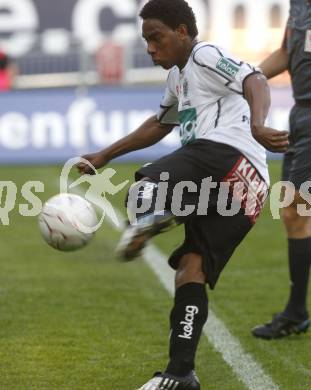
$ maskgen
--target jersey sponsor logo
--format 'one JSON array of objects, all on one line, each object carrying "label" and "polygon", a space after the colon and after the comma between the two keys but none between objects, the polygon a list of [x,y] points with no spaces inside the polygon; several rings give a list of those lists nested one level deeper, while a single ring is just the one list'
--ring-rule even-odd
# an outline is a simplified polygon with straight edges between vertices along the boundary
[{"label": "jersey sponsor logo", "polygon": [[185,79],[183,83],[183,94],[185,98],[187,98],[189,91],[189,84],[187,79]]},{"label": "jersey sponsor logo", "polygon": [[180,135],[182,146],[191,142],[196,138],[195,136],[195,132],[197,117],[197,113],[195,108],[190,108],[179,112],[180,128]]},{"label": "jersey sponsor logo", "polygon": [[193,327],[194,319],[195,315],[199,313],[199,310],[197,306],[186,306],[186,312],[184,321],[179,322],[183,327],[183,334],[179,334],[178,337],[181,338],[191,340],[193,332]]},{"label": "jersey sponsor logo", "polygon": [[221,72],[234,79],[239,70],[239,67],[231,61],[225,58],[220,58],[218,62],[217,63],[216,68],[221,71]]},{"label": "jersey sponsor logo", "polygon": [[304,51],[310,53],[311,53],[311,30],[307,30],[306,33],[305,44]]},{"label": "jersey sponsor logo", "polygon": [[191,105],[191,101],[189,100],[184,101],[182,103],[182,107],[188,107],[186,106],[190,107]]},{"label": "jersey sponsor logo", "polygon": [[242,122],[244,123],[247,122],[245,123],[250,124],[250,118],[248,116],[244,115],[242,117]]},{"label": "jersey sponsor logo", "polygon": [[189,89],[189,83],[187,79],[185,79],[183,83],[182,90],[183,94],[182,99],[183,97],[182,103],[182,107],[186,107],[186,106],[190,107],[191,106],[191,102],[189,98],[188,99]]}]

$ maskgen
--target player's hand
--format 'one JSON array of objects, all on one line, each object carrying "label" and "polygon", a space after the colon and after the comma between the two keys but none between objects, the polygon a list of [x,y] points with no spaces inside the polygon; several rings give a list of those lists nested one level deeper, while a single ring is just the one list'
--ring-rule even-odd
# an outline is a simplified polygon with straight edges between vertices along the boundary
[{"label": "player's hand", "polygon": [[[105,154],[102,151],[100,152],[84,155],[83,154],[82,158],[88,161],[97,169],[101,168],[106,165],[109,161]],[[91,166],[86,163],[82,161],[77,164],[77,168],[79,172],[81,175],[86,174],[94,175],[96,173],[92,168]]]},{"label": "player's hand", "polygon": [[253,136],[256,140],[259,143],[271,152],[284,152],[288,149],[289,143],[289,133],[286,131],[279,131],[268,127],[262,126],[257,126],[252,128],[252,132]]}]

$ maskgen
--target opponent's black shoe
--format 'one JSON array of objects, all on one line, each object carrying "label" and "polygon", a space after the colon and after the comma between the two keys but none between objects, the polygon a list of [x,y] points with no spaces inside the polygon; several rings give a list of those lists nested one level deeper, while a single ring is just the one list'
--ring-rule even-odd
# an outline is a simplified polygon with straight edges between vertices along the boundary
[{"label": "opponent's black shoe", "polygon": [[259,325],[252,329],[252,334],[256,337],[266,339],[268,340],[280,338],[288,336],[292,334],[298,334],[302,333],[307,332],[310,325],[310,320],[308,319],[301,321],[297,321],[291,320],[284,316],[283,313],[277,313],[273,318],[271,322],[263,325]]},{"label": "opponent's black shoe", "polygon": [[200,390],[200,384],[199,380],[194,371],[191,371],[187,376],[183,377],[179,377],[171,375],[167,373],[156,373],[152,379],[150,380],[140,388],[137,390]]}]

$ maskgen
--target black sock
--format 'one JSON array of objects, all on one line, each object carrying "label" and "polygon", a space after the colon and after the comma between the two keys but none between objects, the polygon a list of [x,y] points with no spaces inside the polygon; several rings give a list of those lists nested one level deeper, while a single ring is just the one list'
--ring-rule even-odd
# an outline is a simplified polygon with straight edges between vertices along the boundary
[{"label": "black sock", "polygon": [[189,283],[178,288],[175,295],[175,303],[170,316],[171,333],[170,340],[170,361],[165,372],[178,376],[186,376],[194,367],[195,356],[202,329],[207,319],[208,311],[208,300],[205,285],[197,283]]},{"label": "black sock", "polygon": [[288,239],[289,269],[291,284],[290,296],[284,314],[291,319],[300,320],[304,320],[308,317],[307,306],[307,294],[311,260],[311,237],[301,239]]}]

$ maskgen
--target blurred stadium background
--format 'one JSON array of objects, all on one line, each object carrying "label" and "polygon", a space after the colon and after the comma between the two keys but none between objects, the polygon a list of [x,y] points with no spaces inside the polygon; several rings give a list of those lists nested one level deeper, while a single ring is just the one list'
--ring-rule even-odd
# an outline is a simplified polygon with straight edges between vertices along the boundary
[{"label": "blurred stadium background", "polygon": [[[0,96],[0,162],[59,162],[73,155],[105,146],[134,129],[141,121],[157,110],[167,72],[157,67],[153,67],[141,37],[138,11],[144,2],[133,0],[68,0],[64,2],[44,0],[0,0],[0,50],[7,54],[15,65],[16,73],[13,83],[14,92]],[[254,64],[281,44],[288,11],[288,0],[237,1],[193,0],[192,4],[196,13],[201,34],[199,39],[206,39],[229,49],[236,55]],[[291,104],[291,95],[287,76],[283,75],[272,83],[273,104],[270,116],[271,125],[280,129],[288,128],[288,111]],[[180,144],[175,132],[154,148],[127,156],[126,159],[149,159],[172,150]]]},{"label": "blurred stadium background", "polygon": [[[13,181],[18,187],[18,196],[16,206],[10,213],[10,226],[0,226],[2,251],[0,262],[0,389],[131,390],[143,383],[151,373],[165,364],[168,327],[166,316],[171,305],[171,299],[145,264],[140,262],[120,266],[113,258],[113,250],[119,234],[106,224],[97,234],[93,243],[85,250],[69,254],[59,253],[48,247],[39,236],[36,218],[20,217],[17,206],[25,201],[19,190],[27,180],[41,180],[46,192],[39,194],[42,201],[57,193],[61,165],[69,158],[104,147],[130,132],[158,108],[166,75],[163,70],[153,67],[140,37],[140,22],[137,14],[144,1],[134,0],[0,0],[0,51],[10,57],[14,78],[11,90],[0,93],[0,170],[3,183]],[[205,337],[198,355],[198,370],[204,390],[309,390],[311,386],[311,362],[310,334],[283,342],[264,343],[251,337],[249,330],[257,323],[269,318],[286,296],[288,283],[284,235],[279,221],[273,221],[268,206],[256,228],[237,252],[220,280],[218,290],[212,294],[211,308],[226,324],[232,333],[272,378],[277,387],[256,389],[241,382]],[[202,38],[229,49],[236,55],[254,64],[280,45],[288,14],[289,0],[189,0],[197,15]],[[158,145],[126,156],[116,166],[118,183],[131,176],[141,161],[150,161],[179,147],[177,130]],[[279,129],[288,129],[288,115],[292,100],[288,74],[271,82],[272,106],[269,118],[270,124]],[[182,231],[177,231],[158,237],[156,243],[164,253],[169,253],[181,241]],[[280,161],[270,163],[273,182],[280,177]],[[112,200],[117,207],[123,208],[124,191]],[[5,189],[1,189],[2,206],[4,201]]]}]

